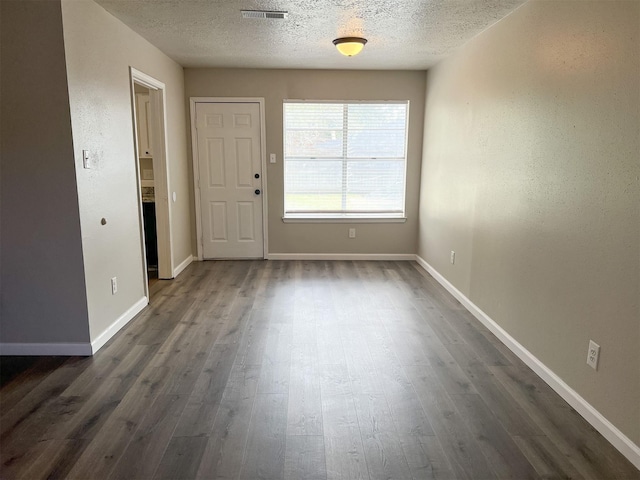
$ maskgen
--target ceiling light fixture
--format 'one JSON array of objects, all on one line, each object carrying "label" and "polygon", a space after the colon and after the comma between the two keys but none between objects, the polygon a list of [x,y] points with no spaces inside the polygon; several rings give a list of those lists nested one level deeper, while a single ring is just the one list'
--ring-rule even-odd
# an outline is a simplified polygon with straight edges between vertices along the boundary
[{"label": "ceiling light fixture", "polygon": [[343,37],[333,40],[333,43],[341,54],[351,57],[357,55],[364,47],[368,40],[360,37]]}]

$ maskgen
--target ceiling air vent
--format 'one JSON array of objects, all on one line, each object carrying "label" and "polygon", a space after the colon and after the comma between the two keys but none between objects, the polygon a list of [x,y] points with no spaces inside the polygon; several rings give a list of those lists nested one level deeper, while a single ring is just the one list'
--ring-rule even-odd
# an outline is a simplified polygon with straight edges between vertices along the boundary
[{"label": "ceiling air vent", "polygon": [[289,13],[285,11],[272,11],[250,10],[241,10],[242,18],[249,19],[286,19]]}]

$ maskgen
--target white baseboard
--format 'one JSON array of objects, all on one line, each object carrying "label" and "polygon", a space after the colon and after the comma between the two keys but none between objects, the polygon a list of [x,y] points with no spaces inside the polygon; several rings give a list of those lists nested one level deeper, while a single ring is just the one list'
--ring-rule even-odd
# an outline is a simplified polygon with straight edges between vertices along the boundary
[{"label": "white baseboard", "polygon": [[141,311],[148,303],[147,297],[143,297],[118,318],[114,323],[103,332],[91,343],[0,343],[0,355],[15,356],[90,356],[94,354],[112,337]]},{"label": "white baseboard", "polygon": [[327,261],[332,260],[344,261],[353,260],[382,261],[410,261],[415,260],[415,254],[369,254],[329,253],[270,253],[266,256],[268,260],[323,260]]},{"label": "white baseboard", "polygon": [[144,309],[149,302],[146,296],[139,300],[119,317],[119,318],[97,337],[91,344],[91,354],[95,354],[102,346],[130,321],[142,310]]},{"label": "white baseboard", "polygon": [[0,355],[13,356],[92,356],[91,343],[77,343],[0,343]]},{"label": "white baseboard", "polygon": [[173,275],[174,279],[176,277],[183,271],[195,260],[197,260],[197,257],[191,256],[189,256],[177,266],[176,266],[173,271]]},{"label": "white baseboard", "polygon": [[548,367],[524,347],[453,285],[443,276],[422,258],[416,254],[415,259],[419,265],[432,276],[504,344],[568,403],[632,463],[640,470],[640,447],[631,440]]}]

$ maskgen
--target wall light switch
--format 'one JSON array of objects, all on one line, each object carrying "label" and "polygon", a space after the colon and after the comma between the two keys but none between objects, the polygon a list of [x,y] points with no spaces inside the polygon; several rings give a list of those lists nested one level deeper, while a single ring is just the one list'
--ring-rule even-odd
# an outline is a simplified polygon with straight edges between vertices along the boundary
[{"label": "wall light switch", "polygon": [[94,168],[93,156],[89,150],[82,150],[83,166],[84,169],[89,169]]},{"label": "wall light switch", "polygon": [[270,153],[270,162],[271,164],[275,164],[276,162],[276,154],[272,153],[271,155]]}]

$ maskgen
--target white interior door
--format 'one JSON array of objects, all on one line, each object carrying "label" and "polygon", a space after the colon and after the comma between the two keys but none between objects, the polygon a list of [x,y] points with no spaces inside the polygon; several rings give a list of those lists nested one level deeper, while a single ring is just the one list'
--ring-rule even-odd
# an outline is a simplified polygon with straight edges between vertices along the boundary
[{"label": "white interior door", "polygon": [[202,243],[203,259],[223,258],[264,258],[263,237],[263,208],[260,109],[259,103],[196,103],[196,137],[199,178]]}]

